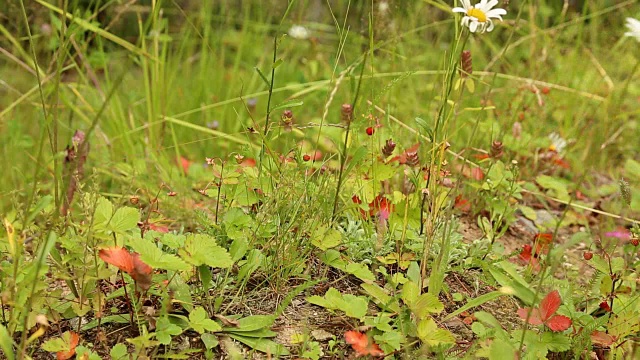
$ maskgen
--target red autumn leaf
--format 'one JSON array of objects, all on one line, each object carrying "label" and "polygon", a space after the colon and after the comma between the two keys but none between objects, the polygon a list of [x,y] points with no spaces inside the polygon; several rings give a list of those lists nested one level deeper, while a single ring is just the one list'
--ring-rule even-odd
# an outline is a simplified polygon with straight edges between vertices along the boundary
[{"label": "red autumn leaf", "polygon": [[369,211],[370,216],[378,215],[382,220],[387,220],[390,214],[393,210],[393,206],[388,199],[381,195],[378,195],[369,205],[370,210]]},{"label": "red autumn leaf", "polygon": [[606,333],[605,332],[596,330],[590,335],[592,343],[604,346],[611,346],[617,339],[616,337]]},{"label": "red autumn leaf", "polygon": [[529,265],[536,271],[540,271],[540,265],[538,259],[536,255],[532,253],[532,246],[526,243],[523,248],[518,257],[519,262],[524,265]]},{"label": "red autumn leaf", "polygon": [[76,333],[72,331],[69,332],[70,336],[69,342],[69,346],[68,350],[60,351],[56,352],[56,356],[58,360],[67,360],[71,358],[75,355],[76,351],[76,348],[79,342],[79,335]]},{"label": "red autumn leaf", "polygon": [[466,199],[463,198],[461,194],[460,194],[456,196],[454,203],[454,208],[461,211],[462,212],[466,213],[470,211],[471,210],[471,206],[470,202]]},{"label": "red autumn leaf", "polygon": [[473,155],[475,159],[480,160],[482,160],[490,158],[490,154],[486,153],[478,153],[480,154],[475,154]]},{"label": "red autumn leaf", "polygon": [[545,254],[547,254],[549,250],[551,244],[553,240],[553,234],[549,233],[539,233],[534,236],[534,242],[536,245],[536,252],[535,250],[536,255]]},{"label": "red autumn leaf", "polygon": [[606,301],[602,301],[599,305],[600,308],[606,312],[611,312],[611,308],[608,302]]},{"label": "red autumn leaf", "polygon": [[182,156],[179,159],[179,164],[182,168],[185,174],[188,174],[188,171],[190,166],[192,162],[186,158]]},{"label": "red autumn leaf", "polygon": [[151,282],[151,274],[153,269],[139,258],[140,257],[138,253],[131,253],[127,250],[121,247],[113,247],[106,249],[100,249],[99,254],[100,258],[104,261],[119,268],[121,270],[129,274],[143,290],[149,289]]},{"label": "red autumn leaf", "polygon": [[255,167],[256,165],[256,160],[252,158],[246,158],[240,162],[239,165],[241,167]]},{"label": "red autumn leaf", "polygon": [[562,315],[554,315],[559,308],[561,303],[561,299],[558,291],[556,290],[549,293],[541,302],[539,308],[522,308],[518,309],[517,313],[523,320],[527,320],[527,317],[530,312],[528,323],[535,325],[539,325],[543,324],[553,331],[563,331],[567,329],[571,326],[571,319]]},{"label": "red autumn leaf", "polygon": [[348,331],[344,333],[345,341],[352,346],[356,353],[357,357],[370,355],[372,356],[381,357],[385,355],[378,345],[371,341],[367,335],[358,331]]},{"label": "red autumn leaf", "polygon": [[154,223],[149,223],[149,229],[152,230],[162,233],[168,233],[169,231],[169,230],[168,226]]},{"label": "red autumn leaf", "polygon": [[566,169],[570,169],[570,164],[565,160],[561,158],[555,158],[553,162],[560,167]]}]

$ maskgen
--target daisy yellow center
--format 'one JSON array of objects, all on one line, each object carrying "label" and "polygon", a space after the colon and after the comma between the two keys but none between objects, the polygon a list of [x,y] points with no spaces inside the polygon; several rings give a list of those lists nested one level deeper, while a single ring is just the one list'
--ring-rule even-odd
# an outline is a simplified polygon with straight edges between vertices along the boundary
[{"label": "daisy yellow center", "polygon": [[486,14],[481,10],[476,8],[475,8],[468,10],[467,15],[470,16],[475,17],[480,22],[486,22],[487,20]]}]

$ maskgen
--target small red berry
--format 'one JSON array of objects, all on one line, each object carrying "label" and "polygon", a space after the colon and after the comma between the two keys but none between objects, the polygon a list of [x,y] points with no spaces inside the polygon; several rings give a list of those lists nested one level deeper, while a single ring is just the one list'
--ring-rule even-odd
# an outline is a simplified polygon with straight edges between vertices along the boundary
[{"label": "small red berry", "polygon": [[304,154],[303,157],[303,159],[305,162],[310,160],[311,159],[310,155],[306,154]]},{"label": "small red berry", "polygon": [[525,119],[525,114],[522,112],[518,114],[518,118],[521,122],[522,121]]},{"label": "small red berry", "polygon": [[541,90],[542,94],[546,95],[549,94],[550,90],[550,88],[548,87],[543,87]]},{"label": "small red berry", "polygon": [[583,254],[583,258],[588,261],[589,259],[590,261],[593,257],[593,253],[590,251],[585,251]]},{"label": "small red berry", "polygon": [[640,239],[636,238],[632,238],[630,241],[633,246],[638,246],[640,243]]},{"label": "small red berry", "polygon": [[366,130],[367,135],[372,136],[375,132],[375,131],[374,127],[368,127]]}]

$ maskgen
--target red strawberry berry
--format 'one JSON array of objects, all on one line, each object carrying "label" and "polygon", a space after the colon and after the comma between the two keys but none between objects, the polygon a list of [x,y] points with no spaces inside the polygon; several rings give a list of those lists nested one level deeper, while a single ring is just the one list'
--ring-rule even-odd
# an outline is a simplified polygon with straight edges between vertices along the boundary
[{"label": "red strawberry berry", "polygon": [[367,135],[372,136],[375,132],[375,131],[374,127],[368,127],[366,130]]},{"label": "red strawberry berry", "polygon": [[640,239],[636,238],[632,238],[630,241],[630,243],[634,246],[638,246],[640,243]]},{"label": "red strawberry berry", "polygon": [[305,162],[310,160],[311,159],[310,155],[306,154],[304,154],[303,157],[303,159]]},{"label": "red strawberry berry", "polygon": [[583,258],[588,261],[592,259],[593,255],[594,254],[590,251],[585,251],[583,254]]}]

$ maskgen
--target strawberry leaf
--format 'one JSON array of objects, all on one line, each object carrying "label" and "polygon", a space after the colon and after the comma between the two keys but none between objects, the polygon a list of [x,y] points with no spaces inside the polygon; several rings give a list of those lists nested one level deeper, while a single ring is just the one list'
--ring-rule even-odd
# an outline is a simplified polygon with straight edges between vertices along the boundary
[{"label": "strawberry leaf", "polygon": [[565,316],[561,315],[556,315],[549,319],[546,323],[546,325],[553,331],[557,331],[555,332],[567,330],[571,325],[572,323],[571,319]]},{"label": "strawberry leaf", "polygon": [[225,249],[217,245],[214,238],[206,235],[199,234],[197,235],[188,235],[185,241],[184,248],[180,249],[179,253],[184,260],[195,266],[206,265],[217,268],[229,268],[233,263],[231,257]]},{"label": "strawberry leaf", "polygon": [[542,320],[545,321],[551,318],[559,308],[561,303],[561,299],[558,291],[554,290],[547,295],[540,303],[540,311]]},{"label": "strawberry leaf", "polygon": [[198,333],[202,334],[206,331],[214,332],[222,330],[222,327],[217,323],[209,318],[206,312],[203,307],[196,307],[189,315],[189,325]]}]

